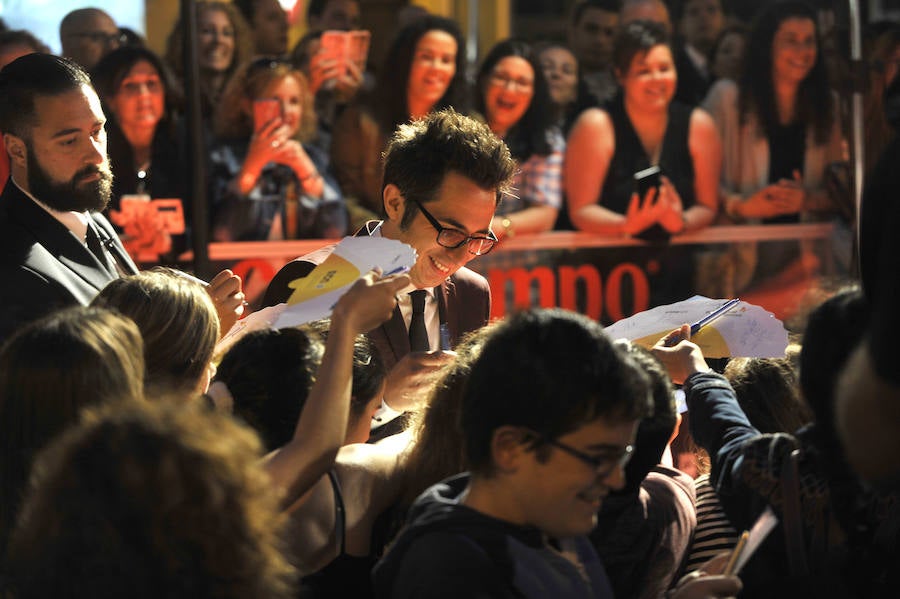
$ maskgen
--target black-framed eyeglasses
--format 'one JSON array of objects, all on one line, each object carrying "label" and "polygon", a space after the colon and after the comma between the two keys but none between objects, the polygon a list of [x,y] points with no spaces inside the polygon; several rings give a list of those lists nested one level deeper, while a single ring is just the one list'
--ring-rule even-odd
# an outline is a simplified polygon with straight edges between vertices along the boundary
[{"label": "black-framed eyeglasses", "polygon": [[536,438],[537,444],[548,444],[561,450],[578,459],[595,470],[598,476],[604,477],[610,475],[615,468],[624,468],[630,461],[634,450],[633,445],[628,445],[617,450],[601,455],[590,455],[556,439],[531,431],[527,431]]},{"label": "black-framed eyeglasses", "polygon": [[495,234],[490,230],[487,235],[469,235],[457,229],[444,227],[434,216],[430,214],[418,200],[411,199],[437,232],[437,243],[443,247],[450,249],[456,249],[467,243],[468,252],[477,256],[485,255],[491,251],[498,240]]},{"label": "black-framed eyeglasses", "polygon": [[127,36],[119,32],[115,33],[109,33],[98,31],[92,32],[74,33],[68,34],[72,37],[86,38],[95,43],[109,46],[114,44],[123,45],[127,44]]}]

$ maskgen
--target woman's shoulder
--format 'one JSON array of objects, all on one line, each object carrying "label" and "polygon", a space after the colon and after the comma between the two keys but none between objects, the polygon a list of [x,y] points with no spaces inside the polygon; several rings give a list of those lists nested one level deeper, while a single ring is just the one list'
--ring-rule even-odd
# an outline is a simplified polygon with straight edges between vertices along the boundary
[{"label": "woman's shoulder", "polygon": [[736,103],[739,92],[739,86],[734,80],[723,78],[715,82],[710,89],[705,99],[700,105],[705,108],[724,103]]},{"label": "woman's shoulder", "polygon": [[614,128],[612,119],[610,114],[607,110],[597,107],[593,107],[584,110],[575,121],[570,132],[570,140],[573,133],[577,130],[611,130]]}]

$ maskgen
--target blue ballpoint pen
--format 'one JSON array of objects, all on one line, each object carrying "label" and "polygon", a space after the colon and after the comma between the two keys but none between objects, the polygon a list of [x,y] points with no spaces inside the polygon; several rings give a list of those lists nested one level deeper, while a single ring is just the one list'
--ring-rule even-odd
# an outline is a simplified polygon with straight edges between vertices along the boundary
[{"label": "blue ballpoint pen", "polygon": [[691,325],[690,330],[690,334],[692,337],[698,333],[700,329],[713,321],[723,314],[729,311],[733,307],[741,301],[738,297],[730,300],[715,310]]}]

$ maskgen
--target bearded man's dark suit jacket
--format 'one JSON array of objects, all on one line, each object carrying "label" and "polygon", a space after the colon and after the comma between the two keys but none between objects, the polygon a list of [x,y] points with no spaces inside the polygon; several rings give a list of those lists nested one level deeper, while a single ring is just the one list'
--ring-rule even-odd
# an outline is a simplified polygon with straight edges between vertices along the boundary
[{"label": "bearded man's dark suit jacket", "polygon": [[[478,329],[487,323],[490,312],[490,291],[487,281],[480,275],[463,267],[434,289],[438,304],[440,322],[447,325],[452,348],[464,334]],[[296,259],[282,267],[270,283],[263,300],[263,306],[270,306],[287,301],[293,291],[288,285],[293,280],[305,277],[333,251],[334,246],[328,246]],[[392,368],[396,362],[410,352],[408,331],[399,308],[395,308],[391,319],[369,333],[369,337],[376,346],[387,370]],[[381,221],[369,221],[356,235],[360,236],[371,235]]]},{"label": "bearded man's dark suit jacket", "polygon": [[[66,227],[22,192],[13,182],[9,180],[0,198],[0,343],[18,327],[61,308],[78,305],[87,305],[108,282],[119,277],[115,269],[104,266],[84,244]],[[100,214],[91,212],[90,217],[110,251],[125,272],[136,273],[137,269],[125,250],[109,222]]]}]

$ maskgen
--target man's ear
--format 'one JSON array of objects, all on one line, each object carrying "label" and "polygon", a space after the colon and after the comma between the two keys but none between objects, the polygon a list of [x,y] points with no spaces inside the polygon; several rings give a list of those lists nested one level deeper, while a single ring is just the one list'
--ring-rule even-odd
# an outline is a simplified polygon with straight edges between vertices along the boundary
[{"label": "man's ear", "polygon": [[513,426],[502,426],[494,431],[491,440],[491,449],[493,465],[499,472],[514,472],[519,468],[520,462],[529,450],[527,437],[521,428]]},{"label": "man's ear", "polygon": [[387,184],[383,190],[383,202],[385,214],[389,220],[399,225],[405,210],[405,200],[399,188],[393,184]]},{"label": "man's ear", "polygon": [[3,140],[6,151],[14,164],[22,168],[26,168],[27,164],[27,150],[26,145],[23,139],[10,133],[3,133]]}]

